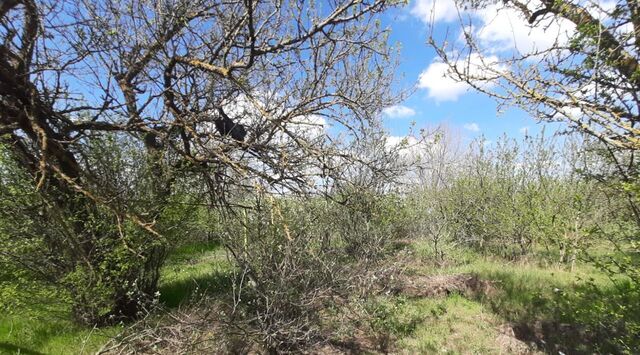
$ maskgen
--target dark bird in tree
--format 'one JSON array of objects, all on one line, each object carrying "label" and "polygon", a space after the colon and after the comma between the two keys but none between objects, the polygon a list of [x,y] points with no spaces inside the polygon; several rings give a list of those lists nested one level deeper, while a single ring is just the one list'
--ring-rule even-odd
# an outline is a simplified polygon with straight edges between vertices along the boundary
[{"label": "dark bird in tree", "polygon": [[221,135],[226,136],[232,136],[230,137],[237,141],[243,142],[247,133],[245,128],[242,124],[233,122],[233,120],[224,112],[222,108],[217,108],[220,117],[214,121],[216,128]]},{"label": "dark bird in tree", "polygon": [[157,134],[156,134],[152,132],[148,132],[144,137],[144,142],[146,147],[150,149],[157,150],[161,149],[164,147],[162,143],[158,138]]}]

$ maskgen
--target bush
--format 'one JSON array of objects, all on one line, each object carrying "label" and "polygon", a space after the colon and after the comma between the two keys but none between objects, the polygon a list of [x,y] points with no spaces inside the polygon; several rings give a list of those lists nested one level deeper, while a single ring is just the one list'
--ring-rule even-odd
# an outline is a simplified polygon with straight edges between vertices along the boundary
[{"label": "bush", "polygon": [[632,354],[636,353],[640,346],[640,293],[637,284],[624,279],[620,279],[609,285],[601,285],[592,280],[588,280],[572,292],[558,292],[554,301],[555,313],[558,317],[559,322],[575,325],[578,329],[580,337],[568,340],[567,346],[586,352]]},{"label": "bush", "polygon": [[395,194],[381,194],[366,191],[342,192],[347,197],[344,204],[333,203],[327,210],[326,220],[332,227],[326,232],[334,235],[333,239],[344,251],[346,255],[356,260],[378,260],[392,252],[394,247],[394,242],[411,237],[413,232],[409,206],[404,198]]},{"label": "bush", "polygon": [[370,269],[384,252],[393,250],[388,243],[402,226],[395,223],[399,220],[395,206],[402,201],[393,197],[382,198],[378,201],[367,200],[362,209],[352,209],[354,205],[346,206],[321,198],[302,199],[291,197],[275,197],[260,193],[250,205],[251,209],[233,210],[233,217],[226,221],[226,232],[222,240],[237,264],[237,275],[234,290],[235,303],[234,324],[248,324],[247,333],[272,351],[294,351],[326,341],[332,330],[325,328],[329,309],[338,307],[352,297],[366,299],[372,286]]},{"label": "bush", "polygon": [[60,286],[71,302],[74,318],[80,323],[89,325],[110,323],[136,317],[154,301],[160,269],[166,255],[167,239],[149,233],[126,217],[129,212],[155,218],[157,230],[171,232],[173,225],[187,214],[166,208],[172,196],[162,197],[154,190],[154,181],[161,181],[160,177],[152,175],[145,156],[129,141],[115,137],[95,142],[90,152],[85,158],[96,174],[93,183],[103,191],[109,191],[112,204],[122,206],[121,211],[104,207],[87,195],[76,192],[52,176],[48,177],[45,184],[37,189],[33,178],[16,164],[13,157],[5,150],[0,151],[0,242],[0,264],[11,265],[11,274],[20,275],[24,287],[37,282]]},{"label": "bush", "polygon": [[255,200],[250,209],[235,211],[235,217],[228,221],[226,234],[223,238],[223,242],[238,265],[238,275],[234,289],[235,302],[240,306],[234,316],[249,323],[252,328],[246,331],[257,339],[269,350],[290,350],[319,341],[321,335],[320,322],[320,311],[325,307],[325,303],[335,294],[345,270],[340,270],[339,258],[324,244],[318,233],[324,226],[318,225],[314,212],[323,212],[320,204],[304,208],[303,203],[297,200],[277,199],[262,195]]},{"label": "bush", "polygon": [[548,249],[560,250],[561,261],[574,261],[578,250],[592,224],[594,211],[588,200],[595,197],[591,195],[592,185],[571,172],[558,172],[557,167],[560,157],[555,143],[542,137],[534,138],[528,137],[521,144],[503,137],[493,148],[486,148],[482,139],[474,143],[461,169],[447,181],[447,185],[437,188],[428,188],[421,192],[423,214],[421,219],[430,221],[428,226],[423,229],[435,243],[442,239],[469,246],[479,251],[495,254],[510,258],[526,255],[543,246]]}]

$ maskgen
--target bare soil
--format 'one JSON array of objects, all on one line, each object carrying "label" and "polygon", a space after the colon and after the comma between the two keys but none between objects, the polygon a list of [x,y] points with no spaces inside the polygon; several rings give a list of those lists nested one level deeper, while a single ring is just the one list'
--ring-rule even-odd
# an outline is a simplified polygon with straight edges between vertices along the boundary
[{"label": "bare soil", "polygon": [[481,279],[475,274],[466,273],[464,274],[424,276],[405,276],[401,277],[396,285],[391,289],[397,294],[401,294],[410,297],[439,297],[448,296],[452,294],[459,294],[470,297],[485,296],[490,296],[497,292],[493,282]]}]

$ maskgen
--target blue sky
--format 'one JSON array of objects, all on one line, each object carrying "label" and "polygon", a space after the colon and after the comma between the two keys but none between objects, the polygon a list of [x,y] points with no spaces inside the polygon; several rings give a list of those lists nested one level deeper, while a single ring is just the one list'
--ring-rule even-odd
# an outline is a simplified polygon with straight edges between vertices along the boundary
[{"label": "blue sky", "polygon": [[[447,0],[440,0],[435,9],[432,0],[412,0],[407,6],[387,12],[382,22],[391,29],[390,43],[399,45],[402,49],[400,55],[400,64],[398,70],[401,85],[406,88],[416,88],[412,95],[398,108],[388,111],[385,117],[385,125],[391,135],[398,136],[407,135],[410,122],[415,121],[417,128],[434,127],[442,123],[462,133],[466,141],[483,134],[491,142],[504,133],[514,138],[522,136],[524,128],[528,128],[529,133],[534,133],[541,129],[543,124],[537,122],[524,111],[516,108],[511,108],[498,114],[496,102],[487,96],[472,90],[452,93],[438,85],[437,77],[425,78],[427,85],[436,86],[431,88],[418,88],[420,75],[434,63],[436,53],[426,42],[430,31],[428,18],[435,18],[435,35],[441,34],[448,30],[449,36],[455,38],[460,31],[460,24],[448,17],[453,9],[447,7]],[[503,39],[513,38],[522,45],[526,45],[537,36],[544,38],[544,34],[531,33],[531,29],[517,28],[504,28]],[[426,15],[424,9],[440,11],[439,13]],[[437,8],[443,3],[444,8]]]}]

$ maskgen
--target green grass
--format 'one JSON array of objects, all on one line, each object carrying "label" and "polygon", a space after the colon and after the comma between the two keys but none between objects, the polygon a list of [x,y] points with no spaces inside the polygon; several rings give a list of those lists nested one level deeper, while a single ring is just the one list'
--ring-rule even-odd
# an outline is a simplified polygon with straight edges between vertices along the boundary
[{"label": "green grass", "polygon": [[[540,258],[530,257],[517,261],[509,261],[495,257],[483,256],[467,249],[452,247],[446,249],[447,258],[438,264],[433,262],[433,252],[426,241],[412,246],[419,260],[425,261],[415,265],[410,271],[420,275],[444,275],[466,273],[474,273],[482,279],[493,281],[496,291],[487,297],[481,295],[463,302],[457,300],[452,303],[447,299],[441,301],[427,300],[427,304],[434,302],[444,302],[448,314],[457,315],[462,323],[466,322],[464,317],[474,313],[488,315],[493,324],[509,324],[514,326],[520,338],[538,342],[545,351],[579,353],[637,353],[640,342],[636,334],[640,334],[640,294],[628,280],[623,278],[611,280],[605,273],[589,264],[576,262],[573,270],[567,265],[555,264]],[[449,349],[446,344],[436,341],[444,335],[442,328],[446,323],[452,323],[451,330],[461,326],[453,317],[448,320],[431,322],[431,327],[425,327],[403,341],[413,351],[434,352],[438,349]],[[477,324],[466,332],[464,327],[455,331],[464,334],[478,334],[479,336],[465,336],[461,341],[469,346],[464,349],[454,349],[453,353],[493,352],[483,341],[490,338]],[[541,334],[545,344],[539,341]]]},{"label": "green grass", "polygon": [[454,295],[443,299],[422,299],[409,301],[403,311],[410,318],[422,315],[424,319],[409,336],[404,337],[399,340],[397,345],[403,352],[412,353],[478,354],[491,354],[509,351],[500,339],[500,330],[501,320],[481,303],[467,299],[459,295]]},{"label": "green grass", "polygon": [[[444,298],[424,298],[410,299],[400,296],[378,297],[368,305],[367,312],[374,316],[369,326],[372,331],[383,335],[387,334],[395,341],[390,350],[406,353],[492,354],[514,352],[524,345],[505,333],[509,326],[531,328],[541,323],[555,325],[569,324],[570,329],[565,332],[552,327],[546,329],[544,340],[548,342],[547,351],[572,350],[585,353],[594,352],[623,352],[634,353],[632,336],[639,333],[640,313],[635,305],[640,304],[640,298],[630,283],[620,280],[613,282],[593,266],[578,262],[572,271],[565,265],[542,262],[534,257],[514,262],[482,255],[463,248],[447,247],[445,262],[435,263],[428,242],[412,245],[418,262],[409,266],[409,274],[427,275],[473,273],[494,283],[496,291],[489,296],[480,295],[470,298],[455,294]],[[60,301],[38,307],[23,304],[15,307],[11,313],[0,316],[0,354],[79,354],[95,352],[109,339],[123,330],[122,326],[88,329],[76,325],[70,320],[68,303]],[[221,296],[228,294],[232,284],[234,267],[218,244],[201,243],[183,246],[172,251],[162,271],[159,286],[160,300],[166,307],[176,307],[202,294]],[[594,337],[615,339],[609,343],[593,344],[586,341]],[[27,300],[42,300],[29,292],[15,296]],[[611,343],[620,339],[626,342],[621,346]],[[585,338],[585,329],[589,329],[589,339]]]},{"label": "green grass", "polygon": [[[0,354],[91,354],[99,350],[103,344],[120,332],[124,327],[118,326],[90,329],[76,325],[71,319],[68,303],[49,299],[46,305],[29,304],[27,301],[33,297],[31,290],[13,296],[24,300],[9,313],[0,317]],[[219,245],[200,243],[181,247],[171,253],[166,264],[162,269],[159,290],[161,294],[160,301],[169,307],[174,307],[191,298],[196,291],[211,293],[222,292],[230,288],[232,273],[232,267]],[[42,301],[41,296],[37,300]]]},{"label": "green grass", "polygon": [[210,294],[218,294],[228,290],[232,287],[233,267],[226,257],[225,253],[218,244],[195,244],[182,247],[174,251],[161,271],[161,277],[159,286],[160,300],[166,307],[175,307],[190,299],[198,293]]},{"label": "green grass", "polygon": [[88,354],[95,353],[110,338],[114,336],[120,331],[121,327],[116,326],[97,329],[89,329],[76,325],[70,320],[68,307],[65,305],[53,306],[59,310],[55,313],[41,311],[27,310],[0,317],[0,354]]}]

